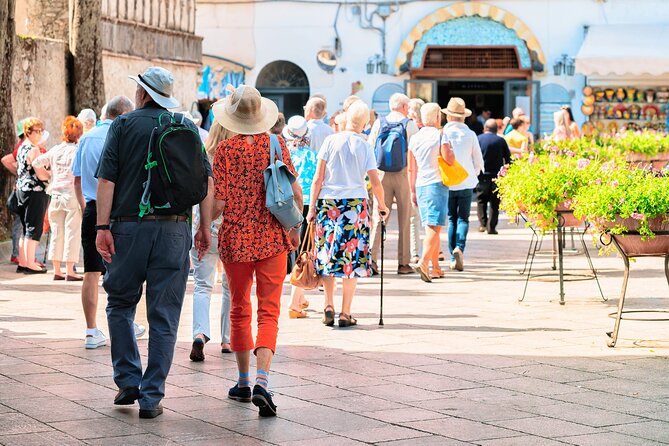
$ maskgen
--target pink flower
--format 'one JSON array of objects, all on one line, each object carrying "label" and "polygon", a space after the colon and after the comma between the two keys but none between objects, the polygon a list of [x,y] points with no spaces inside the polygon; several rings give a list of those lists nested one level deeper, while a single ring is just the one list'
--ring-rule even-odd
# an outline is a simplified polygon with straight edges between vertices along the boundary
[{"label": "pink flower", "polygon": [[352,264],[348,263],[344,265],[343,266],[343,271],[346,276],[350,276],[353,272],[353,268]]},{"label": "pink flower", "polygon": [[529,164],[534,164],[536,161],[534,152],[533,151],[529,153],[529,155],[528,160]]},{"label": "pink flower", "polygon": [[579,159],[577,163],[577,167],[582,170],[588,167],[590,164],[591,163],[590,159]]},{"label": "pink flower", "polygon": [[577,154],[571,150],[567,150],[565,153],[566,155],[570,157],[573,157]]},{"label": "pink flower", "polygon": [[325,234],[325,230],[323,226],[321,225],[316,225],[315,232],[315,233],[317,237],[321,237]]},{"label": "pink flower", "polygon": [[346,243],[346,250],[352,253],[357,249],[358,241],[357,239],[353,239]]},{"label": "pink flower", "polygon": [[645,215],[641,213],[640,213],[635,212],[631,213],[630,217],[636,220],[643,220],[645,217]]},{"label": "pink flower", "polygon": [[611,182],[611,186],[613,187],[617,187],[619,184],[620,183],[616,180],[615,180]]},{"label": "pink flower", "polygon": [[510,165],[506,164],[502,166],[498,174],[499,177],[503,177],[507,175],[509,167],[509,166]]},{"label": "pink flower", "polygon": [[625,198],[624,197],[620,197],[619,201],[621,204],[625,202]]},{"label": "pink flower", "polygon": [[597,185],[601,185],[602,184],[602,180],[601,178],[597,178],[595,181],[596,186]]}]

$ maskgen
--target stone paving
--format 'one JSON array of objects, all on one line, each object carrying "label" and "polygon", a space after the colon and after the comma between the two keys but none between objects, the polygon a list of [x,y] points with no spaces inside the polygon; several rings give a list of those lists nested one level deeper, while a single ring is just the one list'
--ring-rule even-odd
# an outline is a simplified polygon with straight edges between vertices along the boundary
[{"label": "stone paving", "polygon": [[[623,322],[618,348],[607,348],[605,332],[612,330],[613,320],[606,316],[615,309],[622,278],[622,261],[615,257],[593,257],[608,302],[601,302],[594,281],[567,282],[566,306],[558,305],[558,284],[551,280],[530,281],[526,301],[518,303],[525,281],[520,274],[529,241],[529,230],[502,222],[498,237],[477,233],[473,217],[464,272],[447,272],[446,278],[427,285],[414,276],[397,276],[392,261],[387,265],[384,328],[378,326],[379,278],[361,281],[353,309],[361,324],[354,329],[325,328],[319,321],[324,297],[318,292],[310,292],[309,320],[291,320],[282,314],[278,349],[270,378],[279,417],[259,420],[254,406],[227,400],[226,393],[236,378],[234,357],[220,353],[216,338],[206,347],[206,362],[189,362],[192,282],[184,306],[175,361],[167,382],[164,414],[153,420],[139,420],[137,407],[123,408],[111,404],[116,391],[111,375],[109,347],[85,351],[82,338],[84,326],[79,297],[80,284],[51,282],[51,277],[18,276],[9,264],[0,265],[0,444],[7,445],[209,445],[442,445],[648,445],[669,443],[669,341],[669,322]],[[632,267],[627,308],[664,308],[668,292],[661,259],[639,259]],[[566,269],[583,272],[588,267],[583,255],[567,255]],[[549,257],[538,257],[535,270],[551,273]],[[395,250],[396,232],[390,229],[387,246],[390,258]],[[99,321],[104,328],[104,295],[100,297]],[[145,310],[140,306],[137,319],[146,324]],[[289,287],[285,287],[283,308],[288,307]],[[218,314],[219,303],[212,306],[212,315]],[[148,340],[138,342],[145,353]]]}]

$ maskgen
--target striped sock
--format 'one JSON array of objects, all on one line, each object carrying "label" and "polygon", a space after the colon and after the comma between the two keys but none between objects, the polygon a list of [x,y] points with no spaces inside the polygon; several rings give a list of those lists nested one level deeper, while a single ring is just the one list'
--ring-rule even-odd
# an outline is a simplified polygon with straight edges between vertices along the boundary
[{"label": "striped sock", "polygon": [[262,387],[267,391],[268,391],[268,386],[269,372],[267,371],[261,370],[257,370],[256,381],[256,385],[258,385]]},{"label": "striped sock", "polygon": [[238,387],[243,388],[250,388],[251,384],[250,378],[249,376],[249,372],[244,372],[246,373],[239,372],[238,385]]}]

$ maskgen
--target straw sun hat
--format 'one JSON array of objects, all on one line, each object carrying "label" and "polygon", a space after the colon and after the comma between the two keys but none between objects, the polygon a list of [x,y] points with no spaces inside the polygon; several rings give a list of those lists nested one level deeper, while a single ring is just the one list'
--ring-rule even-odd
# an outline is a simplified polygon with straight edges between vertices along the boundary
[{"label": "straw sun hat", "polygon": [[444,114],[453,116],[458,117],[468,117],[472,114],[471,110],[470,110],[465,107],[465,103],[463,99],[456,97],[450,99],[446,108],[441,110]]},{"label": "straw sun hat", "polygon": [[233,92],[227,97],[216,102],[212,107],[215,120],[224,128],[238,134],[247,135],[253,135],[267,132],[276,122],[278,117],[278,109],[275,103],[269,99],[261,97],[257,89],[246,85],[241,85],[235,89],[229,86],[227,90]]}]

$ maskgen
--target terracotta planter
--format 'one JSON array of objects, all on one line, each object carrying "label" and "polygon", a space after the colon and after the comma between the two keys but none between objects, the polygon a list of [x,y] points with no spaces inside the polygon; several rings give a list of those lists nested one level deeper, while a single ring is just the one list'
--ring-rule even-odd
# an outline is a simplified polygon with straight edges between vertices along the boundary
[{"label": "terracotta planter", "polygon": [[629,257],[652,256],[666,256],[669,252],[669,222],[663,221],[667,218],[664,216],[659,216],[649,220],[650,229],[657,235],[653,238],[648,238],[644,239],[638,234],[639,221],[631,218],[624,219],[619,217],[615,221],[605,225],[612,228],[619,225],[628,228],[628,233],[612,236],[625,255]]},{"label": "terracotta planter", "polygon": [[[576,228],[581,227],[585,220],[575,217],[572,210],[562,204],[556,207],[556,216],[561,227],[566,228]],[[550,228],[553,224],[552,220],[547,220],[539,216],[534,216],[523,213],[526,217],[526,219],[533,222],[538,228],[545,229]]]},{"label": "terracotta planter", "polygon": [[669,162],[669,152],[661,152],[655,155],[645,155],[633,152],[629,152],[626,157],[626,160],[632,165],[639,168],[646,168],[651,167],[654,169],[660,170],[664,168]]}]

